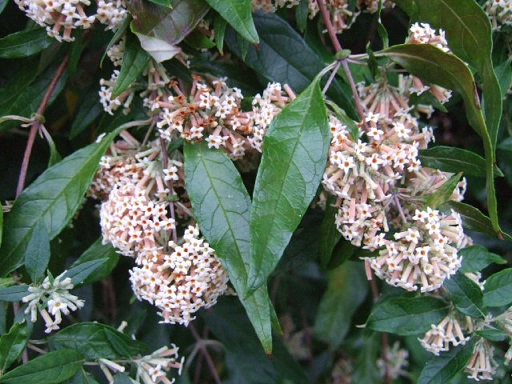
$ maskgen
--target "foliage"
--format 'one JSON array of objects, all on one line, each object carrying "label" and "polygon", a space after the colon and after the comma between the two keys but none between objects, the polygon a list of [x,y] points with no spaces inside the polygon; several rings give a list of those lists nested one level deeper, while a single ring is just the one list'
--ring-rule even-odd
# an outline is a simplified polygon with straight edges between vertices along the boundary
[{"label": "foliage", "polygon": [[512,352],[512,297],[511,238],[512,150],[512,2],[508,0],[283,0],[76,0],[0,1],[0,190],[0,383],[231,383],[277,382],[460,383],[484,380],[510,384]]}]

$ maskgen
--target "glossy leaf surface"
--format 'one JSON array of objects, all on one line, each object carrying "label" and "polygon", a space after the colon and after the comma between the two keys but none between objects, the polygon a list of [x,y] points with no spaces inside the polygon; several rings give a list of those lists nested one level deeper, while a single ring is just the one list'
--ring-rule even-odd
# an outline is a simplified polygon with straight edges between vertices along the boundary
[{"label": "glossy leaf surface", "polygon": [[326,110],[317,79],[302,93],[275,117],[267,132],[263,146],[263,154],[256,178],[250,222],[251,242],[251,261],[249,271],[248,291],[252,291],[264,283],[277,264],[293,233],[299,224],[305,212],[315,195],[325,169],[330,138]]},{"label": "glossy leaf surface", "polygon": [[484,296],[484,305],[488,307],[496,307],[507,306],[512,303],[512,268],[508,268],[490,276],[486,281]]},{"label": "glossy leaf surface", "polygon": [[185,143],[185,162],[186,186],[201,231],[216,252],[227,272],[233,285],[266,352],[270,353],[272,349],[272,342],[270,312],[270,302],[267,291],[264,285],[250,297],[244,299],[246,289],[250,247],[249,219],[250,215],[250,198],[239,174],[232,162],[224,153],[219,150],[209,149],[206,143],[202,142],[194,145]]},{"label": "glossy leaf surface", "polygon": [[476,318],[482,318],[485,316],[482,309],[483,305],[483,293],[480,287],[473,281],[462,273],[458,273],[451,277],[444,282],[443,287],[445,288],[458,311],[466,315]]},{"label": "glossy leaf surface", "polygon": [[432,324],[437,324],[445,317],[448,312],[449,307],[447,303],[437,298],[425,296],[413,297],[405,297],[399,296],[385,299],[377,303],[374,307],[367,322],[367,327],[376,331],[393,333],[404,336],[411,335],[418,335],[429,330]]},{"label": "glossy leaf surface", "polygon": [[463,259],[462,264],[460,271],[463,272],[477,272],[482,270],[492,263],[501,264],[505,264],[508,262],[503,258],[496,254],[491,252],[481,245],[476,244],[471,246],[464,248],[458,251],[459,256],[462,256]]},{"label": "glossy leaf surface", "polygon": [[242,36],[251,43],[258,43],[258,37],[251,12],[251,4],[250,0],[206,0],[207,3],[214,9]]},{"label": "glossy leaf surface", "polygon": [[0,59],[9,59],[27,57],[39,53],[56,41],[48,35],[45,28],[34,28],[11,34],[0,39]]},{"label": "glossy leaf surface", "polygon": [[486,166],[485,159],[473,152],[461,148],[442,146],[437,146],[429,149],[424,149],[420,151],[420,158],[422,165],[447,172],[458,173],[463,172],[464,176],[486,177]]},{"label": "glossy leaf surface", "polygon": [[90,264],[95,268],[89,275],[82,279],[82,284],[89,284],[103,279],[109,276],[118,263],[120,256],[111,244],[102,244],[102,238],[100,237],[74,262],[73,267],[79,267],[87,262],[100,261],[102,264]]},{"label": "glossy leaf surface", "polygon": [[0,383],[5,384],[38,384],[42,383],[49,384],[55,384],[60,383],[71,377],[81,368],[83,361],[83,357],[78,351],[70,349],[61,349],[59,350],[50,352],[35,358],[24,364],[8,372],[0,378]]},{"label": "glossy leaf surface", "polygon": [[26,322],[22,323],[15,322],[10,329],[8,333],[4,334],[0,337],[0,376],[4,374],[7,369],[20,357],[27,345],[31,335]]},{"label": "glossy leaf surface", "polygon": [[34,282],[38,282],[44,275],[50,259],[50,244],[47,230],[43,221],[36,222],[36,224],[28,242],[25,257],[25,267],[33,283]]}]

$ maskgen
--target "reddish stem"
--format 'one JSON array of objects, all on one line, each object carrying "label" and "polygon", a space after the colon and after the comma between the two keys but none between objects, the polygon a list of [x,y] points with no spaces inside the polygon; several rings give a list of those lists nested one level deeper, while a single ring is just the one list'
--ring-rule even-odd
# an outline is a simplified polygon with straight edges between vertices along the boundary
[{"label": "reddish stem", "polygon": [[211,372],[213,381],[217,384],[221,384],[221,381],[217,371],[214,363],[209,353],[203,340],[197,331],[193,324],[189,324],[189,328],[193,336],[196,340],[201,351]]},{"label": "reddish stem", "polygon": [[31,125],[26,147],[20,171],[16,193],[16,199],[21,194],[25,186],[27,172],[32,150],[36,135],[40,128],[41,124],[41,119],[46,110],[47,106],[59,80],[65,71],[69,57],[66,55],[56,72],[48,88],[36,113],[36,120]]}]

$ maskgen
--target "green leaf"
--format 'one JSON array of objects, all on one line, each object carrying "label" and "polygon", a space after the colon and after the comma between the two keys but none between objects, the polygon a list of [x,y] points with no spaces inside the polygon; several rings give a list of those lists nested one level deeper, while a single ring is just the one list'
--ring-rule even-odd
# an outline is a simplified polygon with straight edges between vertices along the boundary
[{"label": "green leaf", "polygon": [[[389,48],[376,54],[378,56],[385,56],[396,62],[405,68],[411,73],[427,81],[453,90],[459,93],[463,99],[467,119],[471,126],[482,138],[485,153],[486,167],[486,183],[488,208],[492,226],[498,237],[503,235],[498,222],[496,192],[495,194],[494,177],[495,149],[483,116],[475,83],[472,75],[465,63],[455,56],[444,52],[436,47],[428,44],[404,44]],[[499,103],[501,104],[501,97]]]},{"label": "green leaf", "polygon": [[2,244],[3,232],[3,207],[0,207],[0,248]]},{"label": "green leaf", "polygon": [[488,266],[492,263],[501,264],[506,264],[507,262],[505,259],[498,255],[490,252],[488,249],[481,245],[476,244],[462,249],[458,251],[458,255],[462,257],[462,265],[460,271],[464,273],[471,272],[478,272],[482,270]]},{"label": "green leaf", "polygon": [[418,384],[443,384],[450,383],[455,376],[464,369],[466,365],[469,361],[473,353],[474,341],[470,341],[464,345],[460,345],[456,347],[452,347],[449,352],[444,352],[427,362],[418,379]]},{"label": "green leaf", "polygon": [[47,230],[43,221],[39,221],[35,225],[27,245],[24,264],[32,281],[38,283],[44,275],[50,259],[50,243]]},{"label": "green leaf", "polygon": [[[290,24],[275,14],[267,14],[255,13],[253,17],[260,39],[258,46],[249,46],[244,60],[247,65],[269,81],[274,81],[289,85],[295,92],[299,93],[306,89],[319,73],[326,67],[322,60],[290,25]],[[358,119],[358,116],[350,89],[344,88],[336,78],[327,93],[351,118]],[[238,43],[234,33],[227,33],[226,42],[230,49],[238,56],[244,58],[242,46]]]},{"label": "green leaf", "polygon": [[500,233],[501,237],[494,231],[491,220],[490,218],[486,216],[477,208],[465,203],[454,201],[448,201],[442,205],[456,211],[462,216],[463,226],[466,230],[475,231],[494,237],[512,239],[510,235],[504,232]]},{"label": "green leaf", "polygon": [[218,51],[222,54],[224,53],[224,41],[227,25],[227,24],[226,20],[219,15],[217,15],[214,20],[214,41],[217,47]]},{"label": "green leaf", "polygon": [[256,178],[250,222],[251,242],[251,258],[247,291],[251,292],[264,283],[277,264],[290,239],[315,195],[325,169],[330,139],[326,110],[317,78],[310,86],[277,115],[272,122],[265,137],[262,157]]},{"label": "green leaf", "polygon": [[437,189],[437,191],[427,197],[425,201],[425,205],[432,208],[436,209],[437,208],[444,203],[449,200],[460,181],[462,173],[458,173],[460,174],[455,175],[445,182],[441,187]]},{"label": "green leaf", "polygon": [[0,301],[14,302],[23,300],[21,299],[28,294],[28,285],[24,284],[15,285],[8,287],[4,287],[0,288]]},{"label": "green leaf", "polygon": [[[419,21],[429,23],[434,28],[442,28],[446,33],[446,38],[450,48],[456,55],[476,68],[482,79],[483,103],[490,139],[491,148],[495,148],[502,110],[501,92],[493,67],[491,56],[493,47],[491,25],[488,17],[479,4],[475,1],[445,0],[414,0],[414,15]],[[409,0],[397,0],[396,3],[400,6],[406,2],[410,4]],[[412,7],[403,8],[411,14]]]},{"label": "green leaf", "polygon": [[132,83],[135,82],[145,69],[150,59],[150,57],[146,51],[141,48],[133,34],[127,33],[126,38],[125,49],[123,57],[123,64],[120,72],[112,92],[112,98],[116,98],[129,88]]},{"label": "green leaf", "polygon": [[81,322],[67,327],[48,337],[50,345],[53,349],[69,348],[79,350],[87,360],[96,360],[100,358],[112,359],[127,358],[145,353],[147,349],[147,345],[139,341],[133,339],[129,336],[116,330],[116,329],[103,324],[97,323]]},{"label": "green leaf", "polygon": [[69,269],[67,271],[64,276],[66,278],[70,278],[73,285],[76,287],[85,283],[87,278],[89,282],[90,281],[94,281],[95,277],[93,274],[107,263],[108,259],[104,258],[92,260],[75,264]]},{"label": "green leaf", "polygon": [[465,176],[485,177],[486,171],[486,166],[485,159],[474,152],[459,148],[444,146],[438,146],[428,149],[424,149],[420,151],[420,158],[422,165],[447,172],[458,173],[463,172]]},{"label": "green leaf", "polygon": [[118,132],[113,132],[98,143],[94,143],[75,152],[43,173],[18,197],[5,221],[4,243],[0,249],[0,276],[5,276],[21,265],[25,256],[30,239],[38,222],[43,221],[47,229],[49,238],[52,239],[67,225],[81,205],[85,194],[99,166],[100,159]]},{"label": "green leaf", "polygon": [[113,384],[133,384],[133,382],[131,378],[126,374],[121,372],[119,372],[114,376],[114,380]]},{"label": "green leaf", "polygon": [[433,297],[425,296],[414,297],[394,296],[378,302],[374,307],[368,319],[366,327],[375,331],[392,333],[403,336],[416,335],[423,333],[429,330],[432,324],[438,324],[447,314],[450,306],[442,300]]},{"label": "green leaf", "polygon": [[22,365],[8,372],[0,378],[0,383],[5,384],[20,384],[18,383],[33,384],[43,383],[48,384],[55,384],[60,383],[73,376],[81,367],[83,363],[83,357],[78,351],[70,349],[62,349],[55,351],[49,352],[33,359]]},{"label": "green leaf", "polygon": [[[23,80],[29,84],[20,84],[12,87],[16,89],[15,96],[3,99],[4,103],[0,102],[0,116],[11,115],[17,115],[26,117],[30,117],[38,108],[50,84],[54,77],[57,67],[51,67],[38,76],[35,80],[28,74],[24,76]],[[49,104],[53,103],[64,87],[67,80],[67,74],[65,73],[59,80],[50,98]],[[5,122],[0,125],[0,132],[18,125],[18,122]],[[33,73],[36,72],[34,67],[28,69]]]},{"label": "green leaf", "polygon": [[327,268],[330,263],[332,256],[334,250],[341,237],[341,233],[337,229],[335,221],[335,216],[338,210],[333,204],[335,201],[335,196],[329,196],[328,201],[327,199],[325,213],[321,224],[320,233],[319,247],[318,251],[321,268]]},{"label": "green leaf", "polygon": [[66,381],[63,383],[68,384],[99,384],[93,376],[87,372],[82,368],[76,374]]},{"label": "green leaf", "polygon": [[69,135],[69,139],[74,139],[88,127],[103,111],[102,105],[98,102],[98,89],[93,89],[87,92],[82,99],[78,108],[75,116],[72,123]]},{"label": "green leaf", "polygon": [[485,316],[482,310],[483,304],[483,293],[480,287],[473,281],[462,273],[460,272],[446,280],[443,284],[457,310],[466,315],[477,318],[484,318]]},{"label": "green leaf", "polygon": [[248,41],[255,44],[259,42],[258,36],[251,13],[251,0],[206,0],[206,2],[222,16],[238,33]]},{"label": "green leaf", "polygon": [[512,268],[508,268],[490,276],[486,281],[483,300],[486,307],[494,307],[509,306],[512,302]]},{"label": "green leaf", "polygon": [[265,285],[248,298],[244,298],[247,280],[247,266],[249,262],[249,254],[250,234],[249,229],[250,199],[240,175],[231,161],[224,152],[207,148],[205,141],[195,144],[185,143],[184,149],[185,161],[186,188],[188,193],[201,231],[210,244],[215,250],[223,265],[226,269],[230,279],[266,352],[270,353],[272,349],[271,320],[270,300]]},{"label": "green leaf", "polygon": [[56,41],[48,35],[45,28],[35,28],[14,33],[0,39],[0,59],[6,59],[21,58],[30,56],[40,52]]},{"label": "green leaf", "polygon": [[97,261],[101,261],[101,264],[91,264],[87,269],[91,271],[85,278],[81,278],[81,284],[90,284],[101,280],[109,276],[118,263],[120,257],[115,248],[110,244],[102,244],[102,238],[100,237],[74,262],[72,268],[81,266],[88,262]]},{"label": "green leaf", "polygon": [[509,337],[508,333],[500,329],[496,329],[484,328],[485,329],[478,330],[474,330],[475,333],[480,336],[490,341],[495,342],[502,342],[508,339],[509,339]]},{"label": "green leaf", "polygon": [[158,5],[166,7],[172,7],[172,0],[148,0],[151,2]]},{"label": "green leaf", "polygon": [[171,45],[175,45],[182,41],[196,26],[209,10],[208,4],[202,0],[180,0],[172,1],[172,7],[162,7],[143,0],[133,0],[129,2],[128,8],[133,19],[130,25],[132,32],[162,40]]},{"label": "green leaf", "polygon": [[362,263],[348,262],[329,272],[329,281],[327,290],[320,302],[318,312],[316,316],[314,330],[315,335],[321,340],[328,343],[332,350],[337,349],[342,343],[350,330],[352,317],[359,306],[366,298],[368,291],[368,283],[366,279]]},{"label": "green leaf", "polygon": [[21,355],[27,346],[31,333],[28,329],[27,322],[19,323],[15,322],[12,326],[8,333],[4,334],[0,337],[0,376],[2,376],[5,372]]},{"label": "green leaf", "polygon": [[232,297],[222,297],[211,311],[203,311],[203,317],[208,327],[215,336],[224,346],[225,366],[230,378],[225,383],[247,384],[260,383],[292,383],[296,384],[312,382],[304,370],[290,354],[280,338],[276,339],[273,353],[270,359],[259,346],[257,337],[250,328],[251,326],[243,309]]},{"label": "green leaf", "polygon": [[300,0],[299,5],[295,7],[295,17],[297,24],[298,29],[302,32],[306,30],[309,13],[309,0]]},{"label": "green leaf", "polygon": [[5,8],[8,3],[9,0],[0,0],[0,15],[4,10]]}]

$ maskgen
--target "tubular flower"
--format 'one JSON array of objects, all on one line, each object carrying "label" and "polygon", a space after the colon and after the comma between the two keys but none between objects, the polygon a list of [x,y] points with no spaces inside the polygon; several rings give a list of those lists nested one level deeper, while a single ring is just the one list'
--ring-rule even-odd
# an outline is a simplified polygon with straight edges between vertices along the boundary
[{"label": "tubular flower", "polygon": [[438,356],[440,352],[448,351],[450,343],[454,346],[463,345],[470,340],[470,337],[464,335],[464,331],[473,331],[473,324],[471,318],[466,316],[462,320],[456,311],[451,311],[438,325],[432,324],[430,329],[423,338],[419,340],[424,349]]},{"label": "tubular flower", "polygon": [[469,374],[468,378],[478,381],[483,380],[493,380],[493,376],[496,372],[498,366],[494,358],[494,348],[486,339],[479,337],[473,350],[473,354],[465,368],[464,371]]}]

